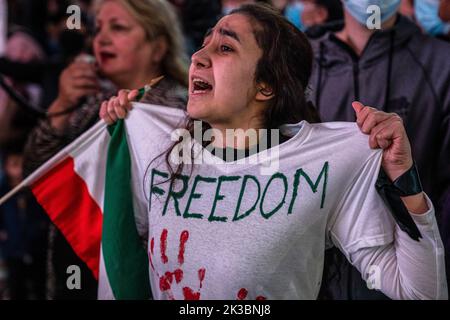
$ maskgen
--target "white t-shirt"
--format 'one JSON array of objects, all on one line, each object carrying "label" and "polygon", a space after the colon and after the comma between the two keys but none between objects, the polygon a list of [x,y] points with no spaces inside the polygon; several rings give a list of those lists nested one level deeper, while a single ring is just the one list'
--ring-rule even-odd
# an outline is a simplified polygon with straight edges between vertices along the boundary
[{"label": "white t-shirt", "polygon": [[[239,161],[224,162],[193,141],[196,159],[203,159],[203,164],[186,165],[173,186],[168,182],[163,183],[170,175],[164,156],[158,157],[172,145],[171,134],[184,123],[185,113],[177,109],[152,106],[151,116],[138,120],[149,129],[145,134],[128,126],[127,132],[134,136],[134,141],[154,141],[143,154],[132,142],[129,147],[137,160],[133,165],[134,179],[142,179],[135,192],[140,212],[148,211],[148,253],[150,260],[150,276],[154,299],[316,299],[321,283],[325,248],[333,243],[340,248],[350,260],[366,248],[386,246],[394,241],[396,230],[395,222],[375,189],[382,154],[381,150],[370,150],[367,135],[362,134],[356,124],[343,122],[312,124],[303,121],[298,124],[282,126],[282,134],[293,137],[277,147],[269,149],[265,157],[256,154]],[[139,222],[141,235],[147,226]]]}]

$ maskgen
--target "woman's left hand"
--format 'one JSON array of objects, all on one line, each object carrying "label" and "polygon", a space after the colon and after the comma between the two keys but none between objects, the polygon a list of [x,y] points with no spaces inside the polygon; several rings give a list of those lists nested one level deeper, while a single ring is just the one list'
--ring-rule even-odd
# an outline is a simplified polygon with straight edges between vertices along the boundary
[{"label": "woman's left hand", "polygon": [[[396,113],[386,113],[364,105],[359,102],[353,102],[352,105],[356,113],[357,119],[357,123],[362,132],[370,135],[369,144],[371,148],[379,148],[383,149],[382,167],[392,182],[412,167],[413,163],[410,144],[401,118]],[[401,198],[408,211],[415,214],[423,214],[428,212],[429,208],[423,192],[414,195]]]},{"label": "woman's left hand", "polygon": [[369,142],[370,147],[374,149],[379,148],[383,149],[382,167],[392,182],[413,166],[413,162],[410,144],[401,118],[396,113],[386,113],[364,105],[359,102],[353,102],[352,105],[356,113],[357,118],[356,122],[363,133],[370,135]]}]

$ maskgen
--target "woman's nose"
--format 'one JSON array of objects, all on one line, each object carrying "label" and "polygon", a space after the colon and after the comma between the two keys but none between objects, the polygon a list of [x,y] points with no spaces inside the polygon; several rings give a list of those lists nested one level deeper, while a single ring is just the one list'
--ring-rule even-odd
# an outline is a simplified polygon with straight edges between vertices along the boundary
[{"label": "woman's nose", "polygon": [[208,68],[211,66],[211,62],[208,56],[204,50],[204,49],[205,48],[201,49],[192,55],[192,62],[194,65],[195,66],[199,68]]},{"label": "woman's nose", "polygon": [[99,30],[95,38],[96,41],[101,45],[106,45],[110,43],[111,42],[109,33],[106,30],[102,29],[103,30]]}]

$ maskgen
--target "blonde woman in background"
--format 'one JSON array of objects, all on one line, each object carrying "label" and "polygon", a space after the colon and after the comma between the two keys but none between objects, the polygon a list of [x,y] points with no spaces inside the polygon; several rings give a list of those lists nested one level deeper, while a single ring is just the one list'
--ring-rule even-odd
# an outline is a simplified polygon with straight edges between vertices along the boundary
[{"label": "blonde woman in background", "polygon": [[[164,79],[151,91],[144,96],[142,101],[153,104],[159,104],[184,109],[187,100],[188,66],[184,54],[183,40],[178,21],[172,6],[166,0],[103,0],[97,2],[96,21],[96,32],[93,42],[95,62],[80,56],[61,73],[59,84],[59,94],[48,110],[49,115],[60,114],[56,116],[49,116],[38,124],[28,141],[25,152],[25,173],[31,172],[97,122],[100,102],[111,97],[117,92],[117,88],[140,88],[155,78],[164,75]],[[96,298],[97,283],[85,265],[74,253],[64,238],[54,226],[49,231],[48,269],[48,298],[57,299]],[[81,267],[81,290],[68,290],[66,286],[67,275],[66,270],[69,265],[77,265]]]}]

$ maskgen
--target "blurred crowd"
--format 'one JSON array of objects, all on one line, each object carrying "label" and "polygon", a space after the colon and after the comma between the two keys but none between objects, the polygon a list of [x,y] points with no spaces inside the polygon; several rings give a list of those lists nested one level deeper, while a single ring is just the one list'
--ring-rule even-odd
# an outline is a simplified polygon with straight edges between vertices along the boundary
[{"label": "blurred crowd", "polygon": [[[315,66],[308,97],[320,112],[323,121],[355,121],[350,104],[354,100],[399,114],[404,120],[425,190],[435,203],[446,251],[450,250],[450,42],[450,0],[402,0],[400,6],[382,16],[382,30],[369,30],[360,21],[365,19],[364,12],[358,11],[358,3],[370,4],[370,1],[332,0],[171,0],[0,0],[0,197],[15,187],[29,174],[98,121],[99,104],[123,88],[138,89],[162,73],[165,77],[153,93],[142,98],[146,102],[184,108],[187,100],[187,92],[189,57],[201,46],[205,33],[224,15],[244,3],[265,2],[273,6],[310,38],[315,52]],[[96,281],[28,191],[22,191],[0,208],[0,299],[96,299]],[[386,298],[379,293],[368,292],[358,280],[357,271],[337,258],[341,265],[341,277],[330,282],[334,286],[323,289],[323,297],[331,299]],[[74,264],[82,267],[82,290],[70,290],[66,287],[67,267]],[[70,28],[77,11],[67,9],[80,8],[79,27]],[[388,5],[401,1],[384,0]],[[329,256],[337,256],[338,252],[330,252]]]}]

